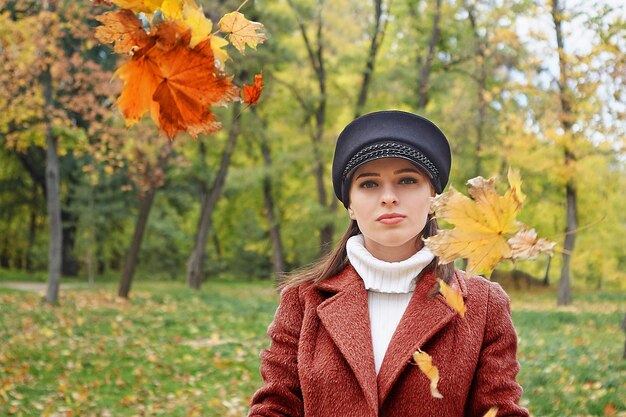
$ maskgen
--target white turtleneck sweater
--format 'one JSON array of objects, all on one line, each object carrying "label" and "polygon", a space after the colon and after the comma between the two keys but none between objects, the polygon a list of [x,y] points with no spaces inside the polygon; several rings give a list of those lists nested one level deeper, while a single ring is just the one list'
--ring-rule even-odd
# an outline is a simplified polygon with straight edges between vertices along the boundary
[{"label": "white turtleneck sweater", "polygon": [[363,235],[357,235],[350,238],[346,245],[347,255],[350,262],[363,281],[368,292],[368,305],[371,327],[371,333],[376,372],[378,374],[391,339],[407,307],[415,287],[415,279],[424,268],[434,259],[434,255],[425,247],[406,260],[398,262],[388,262],[377,259],[365,248]]}]

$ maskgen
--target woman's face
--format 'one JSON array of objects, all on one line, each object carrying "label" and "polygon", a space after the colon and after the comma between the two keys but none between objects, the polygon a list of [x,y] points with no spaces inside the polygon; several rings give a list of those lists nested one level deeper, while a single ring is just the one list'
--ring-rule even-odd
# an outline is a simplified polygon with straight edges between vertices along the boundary
[{"label": "woman's face", "polygon": [[356,169],[352,179],[349,197],[350,204],[348,210],[351,218],[357,221],[359,227],[364,236],[365,246],[372,255],[379,259],[391,262],[397,262],[408,258],[421,248],[422,242],[417,237],[425,226],[430,207],[430,198],[435,193],[427,176],[410,162],[400,158],[382,158],[364,164]]}]

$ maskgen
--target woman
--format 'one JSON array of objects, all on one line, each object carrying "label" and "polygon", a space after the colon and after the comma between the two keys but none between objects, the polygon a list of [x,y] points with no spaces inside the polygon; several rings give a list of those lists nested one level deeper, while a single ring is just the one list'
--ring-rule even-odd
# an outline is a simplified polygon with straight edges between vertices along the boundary
[{"label": "woman", "polygon": [[[287,281],[273,322],[268,331],[272,345],[261,353],[261,373],[265,382],[252,399],[250,416],[363,417],[368,416],[482,416],[496,406],[498,416],[528,416],[528,411],[518,405],[522,390],[515,380],[519,367],[516,357],[517,339],[510,315],[509,299],[500,286],[481,277],[466,277],[450,265],[438,265],[436,257],[423,245],[423,239],[437,232],[437,225],[430,208],[430,198],[445,189],[451,166],[450,148],[445,136],[431,121],[416,115],[399,111],[385,111],[367,114],[351,122],[339,135],[332,168],[334,192],[350,213],[351,224],[338,246],[328,257]],[[438,277],[462,293],[468,311],[461,318],[436,290]],[[417,350],[428,353],[439,372],[438,395],[431,390],[431,382],[411,358]]]}]

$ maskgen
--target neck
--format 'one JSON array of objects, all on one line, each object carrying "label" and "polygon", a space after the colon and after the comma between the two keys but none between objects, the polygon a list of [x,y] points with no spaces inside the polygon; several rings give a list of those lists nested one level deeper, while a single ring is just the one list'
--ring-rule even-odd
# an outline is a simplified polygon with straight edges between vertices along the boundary
[{"label": "neck", "polygon": [[399,262],[409,258],[423,248],[423,242],[419,239],[412,240],[402,245],[393,247],[385,246],[366,238],[364,238],[364,247],[377,259],[388,262]]}]

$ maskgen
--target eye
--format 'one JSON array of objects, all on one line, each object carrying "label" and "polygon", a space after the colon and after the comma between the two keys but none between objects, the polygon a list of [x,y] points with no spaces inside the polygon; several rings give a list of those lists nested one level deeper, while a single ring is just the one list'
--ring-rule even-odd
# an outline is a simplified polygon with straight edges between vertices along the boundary
[{"label": "eye", "polygon": [[371,180],[368,180],[361,183],[360,183],[359,187],[362,188],[373,188],[377,186],[377,184],[375,181]]},{"label": "eye", "polygon": [[417,178],[411,177],[404,177],[400,179],[399,183],[402,184],[414,184],[419,182]]}]

